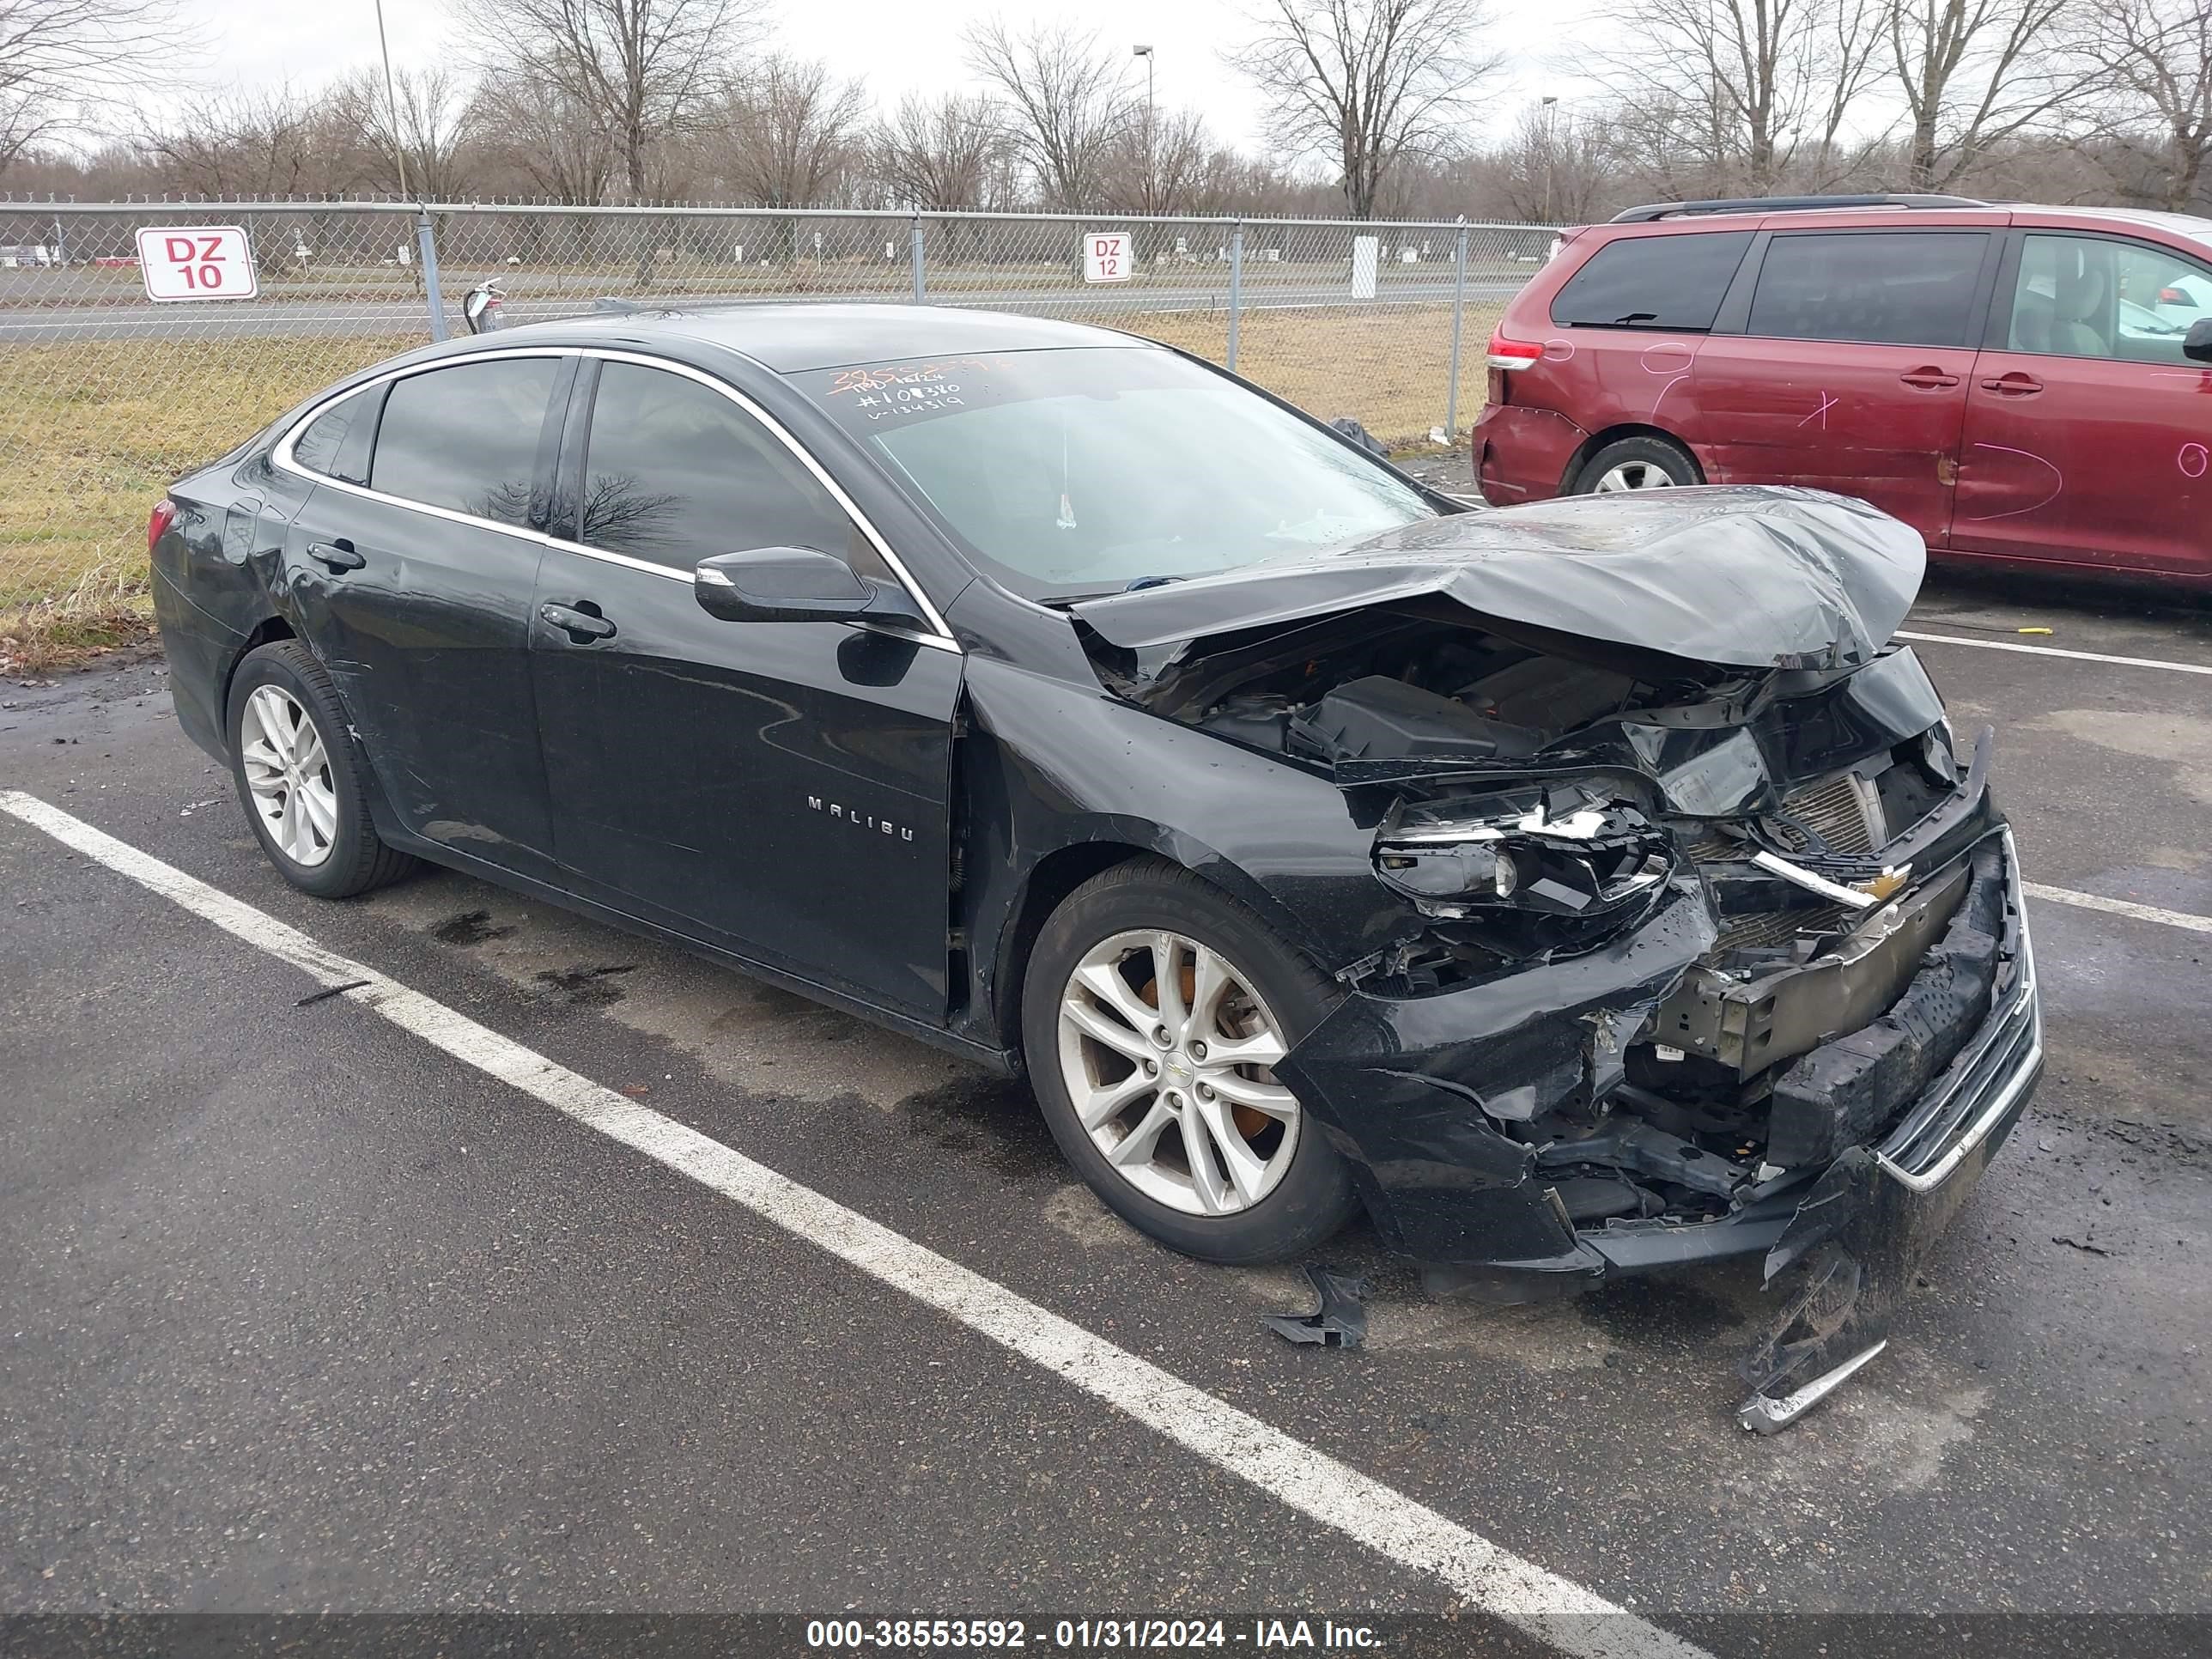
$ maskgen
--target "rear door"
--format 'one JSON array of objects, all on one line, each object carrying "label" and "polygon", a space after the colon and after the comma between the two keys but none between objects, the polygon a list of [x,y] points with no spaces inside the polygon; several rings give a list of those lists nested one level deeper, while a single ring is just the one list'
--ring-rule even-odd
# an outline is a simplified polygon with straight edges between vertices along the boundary
[{"label": "rear door", "polygon": [[2190,320],[2160,302],[2164,292],[2212,286],[2212,267],[2173,249],[2131,239],[2031,230],[2015,233],[2000,283],[2000,304],[1972,380],[1953,545],[1970,552],[2107,569],[2212,576],[2212,372],[2181,353]]},{"label": "rear door", "polygon": [[337,682],[388,804],[409,831],[471,857],[536,878],[553,874],[546,793],[527,671],[530,609],[544,541],[533,521],[551,453],[548,414],[574,366],[556,351],[468,359],[405,375],[349,400],[345,421],[318,419],[296,437],[286,464],[318,481],[286,535],[285,580],[307,641]]},{"label": "rear door", "polygon": [[1993,228],[1929,228],[1777,231],[1766,239],[1737,332],[1717,331],[1700,351],[1695,376],[1702,432],[1714,482],[1799,484],[1854,495],[1904,520],[1939,547],[1948,532],[1967,391],[2000,239]]},{"label": "rear door", "polygon": [[[1754,240],[1754,233],[1685,223],[1620,237],[1600,246],[1553,296],[1548,315],[1558,332],[1542,343],[1542,359],[1532,370],[1512,374],[1504,391],[1514,405],[1555,412],[1586,434],[1625,424],[1649,427],[1687,441],[1703,461],[1702,420],[1697,405],[1700,378],[1692,371],[1729,289]],[[1571,488],[1575,480],[1562,477],[1559,488]]]},{"label": "rear door", "polygon": [[931,1020],[946,1007],[951,732],[963,660],[949,640],[925,641],[832,622],[727,622],[709,615],[695,600],[692,574],[699,559],[757,546],[800,546],[839,555],[864,574],[892,579],[891,569],[821,473],[720,382],[670,364],[588,359],[573,403],[556,530],[538,581],[530,657],[560,859],[586,890],[608,903],[808,978]]}]

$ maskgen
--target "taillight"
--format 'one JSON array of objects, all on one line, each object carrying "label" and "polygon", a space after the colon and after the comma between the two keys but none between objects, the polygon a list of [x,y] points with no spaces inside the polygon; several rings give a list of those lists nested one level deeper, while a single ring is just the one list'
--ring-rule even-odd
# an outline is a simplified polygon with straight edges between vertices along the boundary
[{"label": "taillight", "polygon": [[1525,369],[1531,367],[1543,357],[1544,349],[1541,344],[1509,339],[1501,331],[1493,333],[1488,347],[1488,367],[1492,369],[1510,371]]},{"label": "taillight", "polygon": [[2191,304],[2189,297],[2185,292],[2177,288],[2169,286],[2162,289],[2158,296],[2157,304],[2174,306]]},{"label": "taillight", "polygon": [[155,504],[149,514],[147,530],[147,538],[149,555],[174,521],[177,509],[173,501],[165,498]]}]

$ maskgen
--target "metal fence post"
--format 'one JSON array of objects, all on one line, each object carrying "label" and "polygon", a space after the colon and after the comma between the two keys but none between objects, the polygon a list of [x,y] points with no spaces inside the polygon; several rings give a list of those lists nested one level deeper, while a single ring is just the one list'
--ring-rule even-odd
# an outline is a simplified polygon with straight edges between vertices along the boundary
[{"label": "metal fence post", "polygon": [[425,295],[428,309],[430,334],[433,342],[443,342],[450,337],[443,303],[437,259],[434,227],[427,210],[417,214],[416,228]]},{"label": "metal fence post", "polygon": [[1241,217],[1234,227],[1231,248],[1231,272],[1225,367],[1232,373],[1237,368],[1244,228]]},{"label": "metal fence post", "polygon": [[1461,374],[1463,318],[1469,235],[1464,216],[1461,216],[1456,239],[1455,262],[1455,283],[1449,366],[1449,380],[1445,429],[1447,443],[1455,441]]},{"label": "metal fence post", "polygon": [[913,299],[917,305],[927,301],[925,234],[921,216],[918,210],[913,215],[911,228],[911,260]]}]

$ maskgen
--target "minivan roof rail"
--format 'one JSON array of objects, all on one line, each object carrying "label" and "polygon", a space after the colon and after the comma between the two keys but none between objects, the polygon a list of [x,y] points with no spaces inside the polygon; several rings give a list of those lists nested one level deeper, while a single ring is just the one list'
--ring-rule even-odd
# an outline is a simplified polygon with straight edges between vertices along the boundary
[{"label": "minivan roof rail", "polygon": [[1883,207],[1917,210],[1986,207],[1990,204],[1975,198],[1936,194],[1887,193],[1730,198],[1650,204],[1631,208],[1613,216],[1613,223],[1650,222],[1672,216]]}]

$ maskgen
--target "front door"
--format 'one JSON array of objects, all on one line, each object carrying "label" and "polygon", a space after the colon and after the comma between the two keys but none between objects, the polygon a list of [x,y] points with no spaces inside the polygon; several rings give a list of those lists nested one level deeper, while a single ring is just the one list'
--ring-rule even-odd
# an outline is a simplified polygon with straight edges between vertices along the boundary
[{"label": "front door", "polygon": [[1973,364],[1985,259],[1994,256],[1990,230],[1946,229],[1776,234],[1766,246],[1743,334],[1715,334],[1700,349],[1695,370],[1700,422],[1716,482],[1800,484],[1858,497],[1912,526],[1932,545],[1942,545],[1951,524],[1954,476]]},{"label": "front door", "polygon": [[[362,394],[315,422],[294,446],[293,464],[319,480],[286,534],[285,581],[303,623],[344,700],[386,801],[406,830],[461,854],[534,878],[554,874],[546,789],[527,672],[529,617],[544,538],[530,524],[548,410],[572,363],[556,354],[470,361],[407,376]],[[335,439],[319,428],[342,411],[349,423]]]},{"label": "front door", "polygon": [[2120,238],[2023,233],[2002,290],[2010,309],[1992,321],[1994,344],[1978,356],[1968,409],[1953,545],[1962,550],[2104,569],[2212,576],[2212,370],[2181,353],[2189,320],[2160,311],[2160,295],[2184,283],[2212,283],[2212,269],[2172,250]]},{"label": "front door", "polygon": [[835,623],[731,623],[713,617],[696,603],[691,573],[699,559],[748,547],[793,545],[839,554],[871,574],[890,575],[842,507],[787,445],[716,384],[669,368],[611,360],[586,366],[563,462],[573,517],[546,555],[538,586],[530,657],[560,859],[602,901],[815,981],[932,1019],[946,1011],[951,732],[963,669],[956,651]]}]

